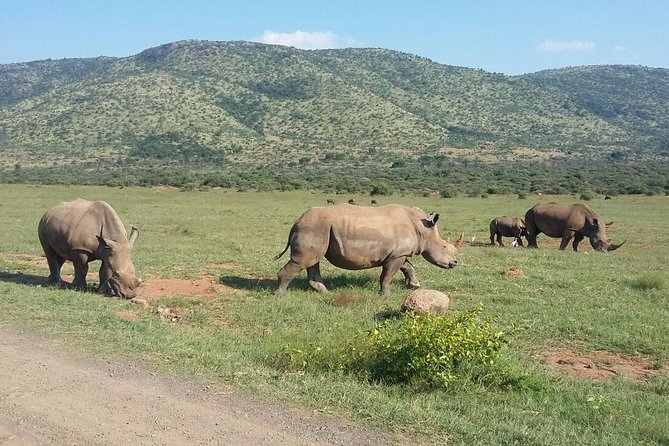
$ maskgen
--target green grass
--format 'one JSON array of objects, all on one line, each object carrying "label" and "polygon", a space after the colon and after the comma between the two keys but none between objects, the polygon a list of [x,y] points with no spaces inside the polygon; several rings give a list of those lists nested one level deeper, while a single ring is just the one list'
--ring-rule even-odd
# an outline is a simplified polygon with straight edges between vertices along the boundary
[{"label": "green grass", "polygon": [[[44,336],[61,339],[73,351],[109,358],[137,359],[151,367],[206,381],[216,388],[231,388],[270,401],[325,411],[431,444],[668,444],[669,380],[666,376],[669,358],[669,292],[666,285],[666,266],[669,262],[669,200],[665,197],[628,196],[589,202],[605,221],[616,221],[609,231],[613,241],[629,240],[620,250],[609,254],[594,253],[585,240],[579,253],[558,251],[556,241],[539,235],[539,250],[464,245],[457,269],[440,270],[421,258],[412,261],[423,286],[449,292],[454,310],[470,309],[480,304],[500,329],[520,328],[510,340],[510,362],[528,377],[516,386],[486,388],[472,384],[441,391],[417,392],[407,387],[364,383],[338,371],[297,373],[273,367],[272,358],[286,346],[319,345],[336,348],[398,309],[407,293],[398,276],[389,295],[378,295],[378,269],[359,272],[341,271],[324,262],[321,273],[332,293],[325,296],[308,291],[304,273],[291,284],[288,295],[273,296],[276,273],[287,259],[272,260],[284,248],[291,223],[309,206],[325,204],[326,194],[303,192],[244,193],[219,190],[182,192],[177,190],[91,187],[40,187],[2,185],[0,195],[0,325],[22,327]],[[127,226],[136,225],[141,230],[133,258],[140,277],[215,278],[238,291],[204,299],[170,296],[152,301],[148,310],[94,294],[47,288],[19,282],[36,281],[47,272],[20,258],[41,255],[35,227],[43,212],[56,203],[78,197],[107,200],[118,212]],[[488,223],[494,215],[521,215],[537,201],[575,202],[574,197],[526,197],[490,195],[487,199],[398,196],[379,197],[380,204],[396,202],[441,212],[440,226],[443,237],[456,238],[461,231],[480,242],[488,239]],[[559,376],[542,362],[540,353],[557,348],[571,348],[582,353],[603,349],[628,356],[640,355],[651,360],[665,375],[636,382],[621,378],[608,382]],[[184,317],[177,323],[161,321],[154,312],[159,305],[180,308]],[[139,319],[129,322],[116,317],[116,311],[133,311]],[[499,273],[514,267],[522,269],[524,277],[508,277]],[[336,199],[354,198],[367,204],[369,197],[348,195]]]}]

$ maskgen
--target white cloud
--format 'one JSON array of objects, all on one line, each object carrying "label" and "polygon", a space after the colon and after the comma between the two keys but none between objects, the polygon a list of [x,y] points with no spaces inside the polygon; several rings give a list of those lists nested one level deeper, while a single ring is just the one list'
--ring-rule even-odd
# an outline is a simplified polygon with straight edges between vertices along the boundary
[{"label": "white cloud", "polygon": [[542,52],[552,53],[556,53],[568,51],[587,51],[596,49],[596,44],[593,42],[578,41],[574,40],[570,41],[559,41],[550,39],[543,42],[537,46],[537,49]]},{"label": "white cloud", "polygon": [[315,49],[338,48],[355,46],[355,41],[350,38],[339,36],[329,31],[323,32],[305,32],[300,30],[290,33],[281,33],[268,30],[262,36],[254,38],[251,40],[262,43],[290,46],[302,49]]}]

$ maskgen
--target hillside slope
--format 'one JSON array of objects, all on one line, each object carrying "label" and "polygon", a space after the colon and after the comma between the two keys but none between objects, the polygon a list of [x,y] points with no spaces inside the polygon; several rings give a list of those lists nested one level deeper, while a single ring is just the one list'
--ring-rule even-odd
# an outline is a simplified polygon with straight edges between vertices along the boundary
[{"label": "hillside slope", "polygon": [[[432,171],[431,188],[453,183],[452,168],[465,162],[467,182],[503,181],[507,190],[515,181],[507,175],[475,178],[492,163],[524,163],[526,172],[556,170],[544,162],[560,162],[565,175],[587,162],[589,170],[613,160],[666,163],[669,114],[669,70],[626,66],[586,67],[542,72],[523,76],[506,76],[473,69],[443,65],[414,55],[383,49],[306,50],[247,42],[180,41],[155,47],[125,58],[69,59],[0,66],[0,168],[11,181],[54,181],[142,183],[204,181],[201,176],[213,174],[212,184],[248,184],[252,177],[284,186],[285,176],[298,177],[287,187],[304,187],[316,181],[349,190],[379,179],[414,184],[418,172]],[[564,190],[583,181],[561,180],[554,190]],[[342,186],[341,173],[357,172],[354,179]],[[645,190],[634,185],[620,184],[622,190]],[[653,179],[652,189],[664,187]],[[284,179],[266,180],[275,173]]]}]

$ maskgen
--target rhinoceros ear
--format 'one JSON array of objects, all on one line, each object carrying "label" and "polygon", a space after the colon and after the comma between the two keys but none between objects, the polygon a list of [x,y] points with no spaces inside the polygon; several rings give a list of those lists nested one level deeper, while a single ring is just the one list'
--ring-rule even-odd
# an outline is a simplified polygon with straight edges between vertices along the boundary
[{"label": "rhinoceros ear", "polygon": [[96,236],[101,246],[102,246],[106,249],[112,250],[113,251],[116,246],[116,242],[112,240],[100,236]]},{"label": "rhinoceros ear", "polygon": [[436,225],[439,219],[439,213],[433,212],[427,217],[428,226],[431,227]]}]

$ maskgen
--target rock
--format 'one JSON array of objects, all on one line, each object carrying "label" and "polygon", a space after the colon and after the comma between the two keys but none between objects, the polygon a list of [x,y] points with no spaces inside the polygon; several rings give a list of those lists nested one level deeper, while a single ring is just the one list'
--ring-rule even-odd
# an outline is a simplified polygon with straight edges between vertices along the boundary
[{"label": "rock", "polygon": [[446,294],[436,290],[424,289],[418,289],[411,292],[406,298],[401,308],[401,311],[412,311],[418,315],[424,315],[428,313],[441,315],[445,314],[448,309],[450,301],[449,297]]},{"label": "rock", "polygon": [[176,310],[166,307],[162,306],[158,306],[157,312],[162,320],[169,320],[174,322],[179,320],[181,316],[176,312]]},{"label": "rock", "polygon": [[136,298],[134,298],[130,300],[131,303],[139,306],[142,308],[146,309],[149,305],[147,301],[144,299]]}]

